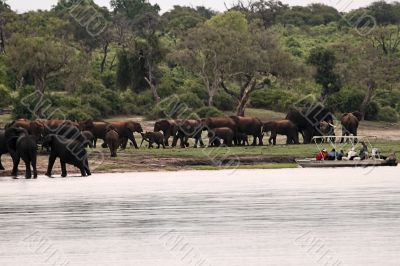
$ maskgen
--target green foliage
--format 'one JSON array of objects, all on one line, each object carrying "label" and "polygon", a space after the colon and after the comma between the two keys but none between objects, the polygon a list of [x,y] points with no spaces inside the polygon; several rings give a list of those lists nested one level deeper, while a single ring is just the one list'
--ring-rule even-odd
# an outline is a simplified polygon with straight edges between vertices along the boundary
[{"label": "green foliage", "polygon": [[19,90],[17,97],[14,98],[12,115],[13,119],[25,118],[32,119],[30,118],[35,118],[33,113],[32,110],[35,110],[36,107],[39,102],[37,97],[35,93],[35,88],[32,86],[25,86]]},{"label": "green foliage", "polygon": [[201,108],[196,110],[196,114],[197,114],[199,118],[206,118],[211,117],[220,116],[224,115],[224,113],[216,108],[214,107],[203,107]]},{"label": "green foliage", "polygon": [[395,109],[389,106],[385,106],[380,109],[378,114],[378,118],[380,121],[393,122],[398,122],[399,120],[399,115]]},{"label": "green foliage", "polygon": [[12,99],[11,92],[7,87],[2,84],[0,84],[0,108],[3,107],[7,107],[12,103]]},{"label": "green foliage", "polygon": [[244,14],[238,11],[229,11],[215,16],[206,22],[206,25],[210,27],[227,29],[243,33],[248,31],[248,23]]},{"label": "green foliage", "polygon": [[336,56],[332,50],[320,47],[317,47],[311,51],[310,55],[307,61],[310,64],[316,67],[315,81],[322,86],[322,91],[321,95],[325,98],[331,94],[335,93],[340,91],[342,85],[339,76],[334,72],[336,64]]}]

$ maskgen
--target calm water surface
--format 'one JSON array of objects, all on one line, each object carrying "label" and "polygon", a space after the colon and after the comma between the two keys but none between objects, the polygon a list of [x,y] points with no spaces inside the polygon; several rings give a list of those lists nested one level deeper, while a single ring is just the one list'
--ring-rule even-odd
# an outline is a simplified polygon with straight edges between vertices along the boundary
[{"label": "calm water surface", "polygon": [[263,265],[400,265],[400,168],[381,168],[371,171],[364,169],[308,170],[303,169],[281,170],[247,170],[239,171],[144,173],[101,175],[84,178],[50,179],[42,177],[35,181],[0,179],[0,265],[154,265],[158,266],[181,265],[227,265],[232,266]]}]

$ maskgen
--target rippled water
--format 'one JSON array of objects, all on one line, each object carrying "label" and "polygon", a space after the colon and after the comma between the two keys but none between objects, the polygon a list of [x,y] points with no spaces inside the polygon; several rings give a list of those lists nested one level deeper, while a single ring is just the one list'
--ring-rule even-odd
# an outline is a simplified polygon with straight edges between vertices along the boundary
[{"label": "rippled water", "polygon": [[0,179],[0,265],[205,265],[241,265],[400,265],[400,181],[399,168],[380,168],[370,172],[364,169],[310,170],[305,169],[253,171],[182,172],[97,175],[87,178],[49,179],[42,177],[35,181]]}]

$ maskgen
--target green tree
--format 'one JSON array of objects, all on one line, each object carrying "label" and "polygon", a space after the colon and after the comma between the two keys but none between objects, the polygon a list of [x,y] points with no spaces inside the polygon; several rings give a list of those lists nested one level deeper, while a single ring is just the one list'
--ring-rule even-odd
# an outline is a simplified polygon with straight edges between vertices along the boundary
[{"label": "green tree", "polygon": [[10,68],[14,70],[18,77],[22,78],[28,76],[33,78],[35,87],[39,97],[42,98],[48,83],[49,79],[53,78],[66,70],[74,55],[74,51],[69,47],[63,43],[57,40],[41,37],[24,37],[20,35],[14,35],[10,40],[10,47],[7,54]]},{"label": "green tree", "polygon": [[314,76],[316,82],[322,86],[321,97],[321,101],[325,102],[330,95],[340,91],[342,84],[339,75],[335,73],[336,62],[337,64],[335,53],[331,50],[323,47],[319,47],[311,50],[310,54],[307,60],[308,63],[312,65],[316,68],[316,72]]}]

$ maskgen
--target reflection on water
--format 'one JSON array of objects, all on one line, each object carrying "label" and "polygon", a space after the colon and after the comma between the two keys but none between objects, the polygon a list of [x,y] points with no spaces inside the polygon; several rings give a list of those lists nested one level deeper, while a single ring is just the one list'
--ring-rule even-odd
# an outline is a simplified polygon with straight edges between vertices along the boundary
[{"label": "reflection on water", "polygon": [[42,177],[35,181],[0,179],[0,265],[50,265],[56,261],[61,265],[164,265],[264,265],[400,265],[400,193],[399,168],[380,168],[367,175],[364,169],[307,170],[303,169],[255,171],[219,172],[183,172],[98,175],[86,178],[50,179]]}]

